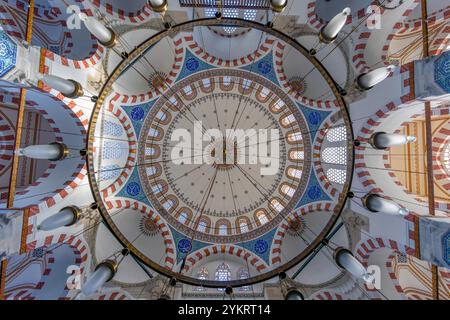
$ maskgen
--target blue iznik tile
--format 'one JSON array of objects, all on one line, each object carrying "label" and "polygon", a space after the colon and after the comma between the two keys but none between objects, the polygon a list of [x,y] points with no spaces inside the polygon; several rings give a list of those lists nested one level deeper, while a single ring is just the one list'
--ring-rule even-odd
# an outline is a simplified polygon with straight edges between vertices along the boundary
[{"label": "blue iznik tile", "polygon": [[270,264],[270,257],[271,247],[275,233],[277,229],[276,227],[269,232],[262,236],[257,239],[242,243],[235,244],[241,247],[258,256],[268,264]]},{"label": "blue iznik tile", "polygon": [[326,111],[316,110],[305,106],[299,103],[297,103],[298,106],[300,110],[303,114],[305,119],[308,124],[309,130],[311,137],[312,141],[314,141],[316,136],[324,121],[331,113],[331,111]]},{"label": "blue iznik tile", "polygon": [[258,60],[254,61],[248,65],[240,68],[240,69],[248,71],[259,75],[271,81],[275,84],[279,86],[280,85],[275,71],[275,67],[273,61],[273,51]]},{"label": "blue iznik tile", "polygon": [[442,88],[445,92],[450,93],[450,51],[449,51],[442,53],[442,54],[434,63],[435,75],[434,75],[436,83]]},{"label": "blue iznik tile", "polygon": [[194,252],[203,248],[212,245],[207,243],[196,240],[191,241],[191,236],[187,236],[181,233],[175,229],[170,225],[168,225],[172,233],[176,249],[177,255],[177,264],[181,262],[186,256]]},{"label": "blue iznik tile", "polygon": [[125,112],[131,121],[137,138],[139,138],[141,129],[144,122],[150,110],[153,106],[155,104],[156,100],[152,101],[144,104],[132,106],[122,106],[122,108]]},{"label": "blue iznik tile", "polygon": [[146,204],[151,207],[152,207],[149,201],[141,184],[137,168],[134,168],[132,173],[126,183],[122,187],[116,196],[116,197],[120,197],[129,198]]},{"label": "blue iznik tile", "polygon": [[0,77],[2,77],[8,73],[9,71],[13,69],[16,63],[17,46],[6,34],[6,33],[0,30]]},{"label": "blue iznik tile", "polygon": [[443,258],[449,267],[450,265],[450,230],[442,239],[442,244]]},{"label": "blue iznik tile", "polygon": [[320,201],[332,201],[332,200],[322,188],[322,187],[318,181],[314,172],[312,172],[312,167],[310,172],[308,184],[302,197],[300,200],[297,204],[295,208],[296,209],[307,204]]},{"label": "blue iznik tile", "polygon": [[195,56],[191,51],[187,50],[185,52],[184,63],[181,71],[177,79],[176,80],[177,82],[191,75],[205,70],[214,69],[215,67],[207,63],[206,63]]}]

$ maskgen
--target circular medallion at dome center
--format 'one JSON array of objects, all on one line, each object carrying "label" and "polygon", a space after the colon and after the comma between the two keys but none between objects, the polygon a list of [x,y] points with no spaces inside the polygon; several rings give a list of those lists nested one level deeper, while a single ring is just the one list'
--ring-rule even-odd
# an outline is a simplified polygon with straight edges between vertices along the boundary
[{"label": "circular medallion at dome center", "polygon": [[140,138],[139,157],[139,172],[145,191],[153,205],[174,228],[188,236],[205,241],[232,242],[242,237],[255,238],[272,229],[291,211],[303,193],[308,179],[310,148],[309,137],[303,116],[286,94],[268,80],[248,72],[235,70],[214,70],[195,75],[177,83],[166,97],[159,98],[145,120]]}]

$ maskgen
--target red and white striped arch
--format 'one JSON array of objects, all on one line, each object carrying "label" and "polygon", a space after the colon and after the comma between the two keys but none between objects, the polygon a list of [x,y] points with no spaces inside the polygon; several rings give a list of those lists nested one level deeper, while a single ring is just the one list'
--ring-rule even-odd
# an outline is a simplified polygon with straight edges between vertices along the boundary
[{"label": "red and white striped arch", "polygon": [[[67,18],[69,17],[67,12],[63,12],[56,6],[49,10],[48,8],[36,6],[34,8],[34,28],[44,34],[46,33],[44,29],[41,30],[42,26],[50,25],[58,28],[62,28],[61,32],[63,39],[59,44],[62,58],[71,61],[75,61],[70,58],[78,48],[75,43],[74,37],[71,30],[67,27]],[[25,20],[28,13],[28,5],[25,1],[19,0],[3,0],[4,4],[0,5],[0,16],[2,19],[2,29],[9,35],[18,39],[25,39],[25,32],[21,18]],[[77,62],[84,64],[82,61],[88,62],[98,51],[99,46],[96,38],[86,30],[86,36],[90,41],[89,52],[84,52],[84,60]],[[82,12],[92,15],[92,11],[80,8]],[[84,39],[86,44],[88,39]]]},{"label": "red and white striped arch", "polygon": [[129,95],[118,93],[111,97],[110,103],[117,104],[115,103],[130,105],[141,104],[152,100],[163,95],[165,91],[169,90],[168,86],[169,88],[175,82],[178,76],[181,71],[184,59],[184,55],[185,49],[183,43],[183,39],[181,34],[178,34],[173,40],[175,57],[173,62],[172,69],[167,76],[165,80],[166,87],[162,93],[160,88],[152,88],[149,92],[136,95]]},{"label": "red and white striped arch", "polygon": [[[416,250],[409,246],[398,242],[393,240],[378,237],[376,238],[371,238],[362,240],[358,243],[353,251],[356,258],[366,267],[368,267],[368,261],[372,253],[377,250],[383,248],[391,249],[396,253],[401,253],[407,255],[416,255]],[[366,286],[367,291],[373,291],[376,289],[372,289]],[[390,274],[390,275],[392,279],[392,274]]]},{"label": "red and white striped arch", "polygon": [[[328,23],[318,15],[316,11],[316,4],[317,0],[313,0],[315,1],[310,1],[307,5],[307,11],[308,23],[310,26],[318,31]],[[346,25],[351,25],[356,24],[366,17],[367,13],[367,8],[363,8],[351,13],[346,22]],[[376,5],[378,1],[373,1],[370,5]],[[381,13],[383,13],[385,9],[380,7]]]},{"label": "red and white striped arch", "polygon": [[212,65],[219,67],[239,67],[251,64],[256,60],[268,53],[273,47],[275,40],[272,36],[267,36],[256,51],[252,53],[242,57],[238,59],[228,60],[220,58],[213,56],[200,47],[198,43],[194,39],[193,35],[186,35],[183,37],[184,45],[191,51],[199,58],[205,62]]},{"label": "red and white striped arch", "polygon": [[206,247],[194,252],[189,254],[186,258],[186,262],[184,268],[183,267],[184,272],[188,272],[193,269],[195,265],[211,256],[218,255],[228,255],[237,257],[250,264],[259,272],[266,270],[268,266],[263,260],[253,253],[239,246],[231,244],[217,244]]},{"label": "red and white striped arch", "polygon": [[56,63],[66,67],[77,69],[84,70],[97,66],[103,60],[106,49],[102,45],[97,45],[92,49],[96,49],[91,52],[91,53],[89,58],[82,60],[75,60],[67,58],[63,56],[58,55],[46,49],[43,49],[46,61],[46,65],[49,65],[53,63]]},{"label": "red and white striped arch", "polygon": [[281,86],[296,101],[301,104],[311,107],[321,109],[338,109],[339,107],[337,100],[332,101],[328,100],[317,100],[311,99],[302,95],[298,93],[293,93],[291,89],[291,85],[289,84],[289,80],[286,75],[284,70],[284,58],[286,53],[286,45],[276,40],[274,47],[274,61],[276,69],[276,73]]},{"label": "red and white striped arch", "polygon": [[[44,286],[46,278],[51,274],[53,266],[55,262],[55,258],[52,252],[49,252],[41,258],[34,258],[30,252],[24,254],[13,262],[8,264],[5,280],[6,280],[5,289],[5,300],[35,300],[35,295],[34,297],[35,290],[40,290]],[[29,268],[35,264],[41,265],[41,274],[33,274],[32,277],[37,280],[39,276],[39,280],[36,282],[30,279],[25,282],[20,278],[27,273]]]},{"label": "red and white striped arch", "polygon": [[27,253],[37,248],[42,247],[48,248],[53,245],[62,244],[66,244],[74,248],[74,252],[79,256],[75,262],[80,266],[81,275],[89,266],[90,258],[90,254],[89,247],[84,239],[82,235],[74,235],[63,233],[54,233],[56,234],[46,236],[42,238],[39,238],[27,244]]},{"label": "red and white striped arch", "polygon": [[330,197],[334,199],[338,199],[340,195],[342,190],[339,190],[336,185],[329,181],[325,173],[321,162],[322,146],[329,128],[332,128],[342,117],[340,110],[339,112],[332,114],[322,125],[321,129],[316,133],[316,137],[313,146],[313,152],[312,159],[314,159],[313,163],[315,172],[319,182]]},{"label": "red and white striped arch", "polygon": [[165,221],[161,216],[161,215],[146,205],[140,202],[127,199],[115,199],[110,201],[106,201],[105,205],[108,210],[117,209],[130,209],[138,211],[144,215],[148,216],[158,226],[161,235],[164,239],[165,250],[166,256],[164,261],[166,269],[172,270],[175,264],[176,259],[176,255],[173,238],[172,234]]},{"label": "red and white striped arch", "polygon": [[[84,160],[80,158],[80,162],[74,166],[74,172],[70,176],[71,178],[63,183],[54,190],[45,193],[47,196],[39,200],[41,210],[52,207],[59,201],[63,199],[75,189],[76,189],[87,174]],[[49,94],[42,92],[46,99],[50,99],[56,104],[51,107],[58,106],[67,112],[73,122],[73,128],[79,128],[79,136],[70,134],[70,139],[79,139],[79,141],[68,143],[75,145],[80,144],[85,145],[86,130],[84,124],[80,121],[79,117],[84,115],[80,109],[76,114],[75,104],[72,100],[61,101],[62,95],[53,91]],[[29,97],[26,102],[26,106],[39,112],[53,130],[56,142],[67,143],[65,138],[69,137],[58,125],[56,119],[56,114],[59,110],[48,108],[48,105],[42,105],[39,100],[35,100]],[[58,165],[57,163],[51,163],[43,175],[28,188],[23,191],[17,192],[17,195],[23,195],[28,194],[33,190],[48,182],[49,177],[54,173]],[[0,101],[16,105],[19,103],[18,88],[16,91],[0,95]],[[4,192],[1,196],[3,200],[5,196]],[[36,93],[40,94],[38,90]],[[86,119],[86,126],[88,121]],[[33,203],[29,203],[31,206]]]},{"label": "red and white striped arch", "polygon": [[327,202],[318,202],[306,205],[301,207],[294,211],[290,214],[281,222],[276,231],[274,237],[271,248],[271,252],[269,260],[272,265],[277,265],[282,263],[281,255],[282,253],[281,248],[284,239],[289,228],[288,223],[289,219],[300,219],[301,217],[311,213],[318,212],[330,212],[334,211],[335,207],[334,202]]},{"label": "red and white striped arch", "polygon": [[[13,154],[15,135],[14,127],[12,123],[9,119],[5,114],[0,113],[0,151],[1,149],[0,156],[0,176],[8,170],[11,164],[11,159],[12,161]],[[3,102],[2,100],[3,96],[0,96],[0,101]]]},{"label": "red and white striped arch", "polygon": [[[355,43],[354,52],[352,59],[355,68],[359,73],[363,73],[369,71],[372,66],[367,62],[366,55],[366,51],[367,45],[371,39],[372,34],[377,33],[387,33],[382,38],[386,39],[384,45],[383,43],[382,52],[379,58],[381,63],[382,62],[386,63],[387,50],[389,49],[389,44],[393,38],[396,32],[402,28],[402,20],[409,16],[416,6],[420,4],[420,0],[413,0],[410,4],[403,12],[399,12],[397,16],[400,21],[393,24],[392,28],[383,27],[380,29],[371,30],[365,26],[362,29],[360,26]],[[385,12],[385,9],[381,8],[381,13]]]},{"label": "red and white striped arch", "polygon": [[135,24],[136,23],[143,23],[153,17],[157,17],[146,0],[133,0],[136,1],[141,1],[143,6],[134,11],[130,11],[126,5],[119,5],[119,1],[101,0],[94,0],[90,1],[82,0],[77,0],[82,3],[89,8],[95,8],[110,18],[118,19],[127,23]]},{"label": "red and white striped arch", "polygon": [[122,171],[117,179],[111,184],[105,188],[101,190],[102,195],[104,199],[108,198],[119,190],[124,185],[134,169],[137,162],[137,139],[135,131],[131,121],[125,112],[119,107],[111,103],[110,102],[108,109],[108,113],[115,115],[121,124],[125,131],[128,139],[129,152],[126,163],[123,167]]},{"label": "red and white striped arch", "polygon": [[[437,183],[450,195],[450,170],[444,166],[445,161],[444,156],[445,149],[449,146],[450,142],[450,117],[448,115],[450,110],[450,106],[446,106],[445,108],[438,110],[440,115],[444,115],[448,117],[445,123],[441,126],[439,130],[434,134],[432,143],[433,159],[433,168],[434,178]],[[445,211],[450,212],[450,198],[449,201],[445,203],[437,203],[438,207],[442,207]]]},{"label": "red and white striped arch", "polygon": [[344,294],[336,291],[334,290],[320,290],[309,297],[308,300],[348,300],[350,299],[346,298]]}]

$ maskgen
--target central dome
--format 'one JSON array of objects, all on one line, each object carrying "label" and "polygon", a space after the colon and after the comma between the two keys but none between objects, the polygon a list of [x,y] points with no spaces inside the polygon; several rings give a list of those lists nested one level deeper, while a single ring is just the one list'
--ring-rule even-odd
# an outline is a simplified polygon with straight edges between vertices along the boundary
[{"label": "central dome", "polygon": [[[249,276],[226,282],[232,286],[243,286],[261,282],[295,266],[317,248],[339,219],[350,186],[353,161],[353,137],[345,102],[339,94],[339,88],[323,65],[295,40],[262,24],[238,19],[202,19],[174,26],[147,39],[126,56],[112,72],[103,87],[92,116],[89,131],[88,169],[92,190],[106,225],[123,247],[128,248],[133,256],[154,270],[189,284],[223,288],[223,281],[198,279],[195,263],[204,257],[246,265]],[[216,58],[194,41],[195,35],[211,33],[210,28],[225,24],[250,29],[262,37],[256,51],[239,59]],[[296,81],[306,90],[294,90],[283,66],[288,52],[295,53],[295,60],[290,54],[290,67],[303,76]],[[169,63],[161,64],[162,45],[174,59],[171,71]],[[320,212],[304,216],[312,207],[323,208]],[[339,179],[329,180],[330,173],[335,173]],[[316,100],[310,98],[323,91]],[[330,139],[338,134],[338,139]]]},{"label": "central dome", "polygon": [[141,179],[153,205],[170,224],[192,238],[212,242],[232,242],[257,237],[278,225],[298,201],[308,181],[309,162],[310,140],[304,118],[292,101],[281,89],[262,77],[249,72],[226,69],[215,69],[187,78],[173,86],[166,96],[158,100],[145,120],[139,143],[139,157],[138,166]]}]

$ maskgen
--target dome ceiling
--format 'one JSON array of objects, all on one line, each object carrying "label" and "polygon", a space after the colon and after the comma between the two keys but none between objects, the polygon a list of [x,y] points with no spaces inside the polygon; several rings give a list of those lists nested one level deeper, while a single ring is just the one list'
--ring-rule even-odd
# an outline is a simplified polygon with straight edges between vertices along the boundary
[{"label": "dome ceiling", "polygon": [[133,1],[105,0],[25,1],[3,0],[0,5],[0,129],[0,300],[83,299],[93,300],[156,299],[294,299],[307,300],[448,299],[450,240],[448,221],[450,207],[449,78],[449,5],[443,0],[300,0],[291,1],[247,0],[167,0]]},{"label": "dome ceiling", "polygon": [[[92,120],[91,130],[95,133],[90,152],[91,161],[90,169],[94,174],[107,164],[115,174],[102,179],[99,174],[92,175],[96,199],[102,201],[104,218],[117,238],[130,249],[135,256],[154,269],[171,274],[187,282],[221,286],[216,282],[198,280],[191,275],[190,258],[204,251],[213,252],[223,259],[232,252],[241,255],[254,257],[252,264],[260,264],[247,276],[255,281],[285,269],[285,264],[274,263],[278,245],[275,235],[283,224],[296,224],[293,213],[314,202],[336,200],[325,219],[308,240],[297,238],[303,244],[296,246],[285,263],[293,263],[308,254],[334,224],[342,207],[341,196],[346,194],[351,174],[352,154],[347,152],[341,169],[348,172],[341,184],[334,186],[336,192],[330,193],[330,183],[323,180],[313,164],[317,162],[313,150],[319,136],[325,135],[329,126],[347,127],[343,138],[332,145],[347,150],[351,132],[341,98],[332,95],[337,90],[324,68],[299,45],[291,46],[289,38],[279,39],[275,33],[268,34],[263,25],[257,25],[265,44],[254,54],[232,66],[225,60],[226,68],[205,58],[192,44],[192,39],[211,32],[207,26],[199,26],[194,33],[177,33],[171,30],[171,38],[159,36],[160,41],[149,38],[136,51],[144,51],[143,55],[129,57],[117,67],[96,106],[98,111]],[[303,97],[297,92],[283,90],[287,75],[278,66],[279,48],[296,55],[297,63],[291,61],[288,71],[291,76],[305,74],[316,65],[321,71],[313,68],[311,78],[319,81],[335,106],[329,110],[301,103]],[[161,234],[163,223],[173,242],[175,261],[168,266],[161,263],[164,253],[159,257],[149,249],[155,244],[151,231],[146,230],[136,224],[120,218],[123,210],[114,205],[117,199],[137,209],[144,205],[150,212],[150,217],[158,227],[157,233]],[[152,94],[147,93],[145,76],[137,77],[165,67],[155,61],[162,54],[156,54],[160,45],[174,42],[175,48],[167,50],[177,56],[176,69],[163,71],[172,76],[170,88],[166,79],[160,76],[160,88],[152,88]],[[135,96],[124,96],[124,92],[116,92],[117,82],[133,86]],[[117,128],[116,138],[111,137],[112,122]],[[224,246],[218,251],[214,249],[217,244]]]}]

